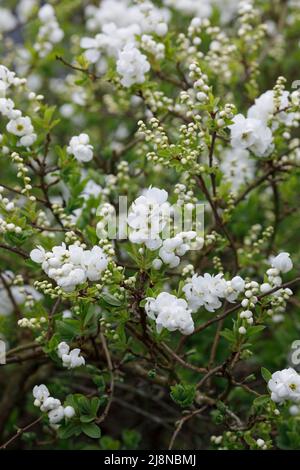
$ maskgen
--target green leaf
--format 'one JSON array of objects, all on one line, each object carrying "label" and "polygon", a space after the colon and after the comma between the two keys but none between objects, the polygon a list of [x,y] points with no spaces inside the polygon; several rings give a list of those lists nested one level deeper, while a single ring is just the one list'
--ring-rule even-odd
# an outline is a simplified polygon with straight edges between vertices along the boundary
[{"label": "green leaf", "polygon": [[182,384],[177,384],[173,386],[171,386],[171,392],[170,394],[173,401],[182,407],[187,407],[191,406],[194,400],[196,391],[196,387],[194,385]]},{"label": "green leaf", "polygon": [[112,306],[114,306],[118,307],[122,305],[122,302],[111,294],[109,293],[103,293],[101,296],[102,299],[108,304]]},{"label": "green leaf", "polygon": [[268,383],[269,381],[272,377],[272,376],[271,372],[267,369],[263,367],[261,369],[261,374],[265,381]]},{"label": "green leaf", "polygon": [[82,432],[88,436],[88,437],[96,439],[101,437],[101,431],[99,427],[94,423],[83,423],[81,426]]},{"label": "green leaf", "polygon": [[72,422],[70,422],[65,425],[60,426],[58,432],[60,439],[67,439],[74,435],[79,435],[81,431],[81,427],[76,423]]},{"label": "green leaf", "polygon": [[235,335],[233,331],[228,329],[226,329],[219,334],[226,339],[230,342],[231,342],[231,343],[235,341]]},{"label": "green leaf", "polygon": [[255,325],[257,326],[253,326],[247,329],[247,334],[248,336],[252,336],[257,334],[261,332],[261,331],[265,329],[265,326],[263,325]]}]

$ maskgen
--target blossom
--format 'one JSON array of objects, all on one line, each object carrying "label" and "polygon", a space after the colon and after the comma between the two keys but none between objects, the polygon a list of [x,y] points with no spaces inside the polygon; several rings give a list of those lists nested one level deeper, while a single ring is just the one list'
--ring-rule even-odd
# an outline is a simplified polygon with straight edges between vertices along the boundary
[{"label": "blossom", "polygon": [[150,65],[145,55],[144,55],[138,50],[134,44],[130,43],[129,42],[119,54],[117,62],[117,71],[121,76],[121,82],[125,87],[129,87],[135,84],[142,84],[145,80],[145,75],[150,69]]},{"label": "blossom", "polygon": [[57,407],[50,411],[49,410],[48,416],[50,424],[56,424],[60,422],[61,422],[64,417],[64,409],[61,405]]},{"label": "blossom", "polygon": [[192,277],[191,281],[186,283],[183,288],[183,292],[184,292],[190,308],[195,312],[202,306],[208,311],[212,312],[221,307],[222,303],[219,299],[225,299],[232,303],[236,300],[239,294],[244,291],[245,283],[243,279],[239,276],[234,277],[231,281],[227,281],[223,278],[223,274],[220,273],[215,276],[205,273],[203,277],[196,274]]},{"label": "blossom", "polygon": [[11,31],[15,28],[17,24],[17,20],[15,16],[13,15],[9,9],[0,7],[0,33],[5,32]]},{"label": "blossom", "polygon": [[[295,114],[293,113],[287,113],[286,111],[290,104],[289,101],[289,95],[290,95],[288,91],[283,91],[279,98],[279,103],[276,103],[275,97],[274,90],[268,90],[259,97],[255,99],[255,104],[249,108],[247,116],[250,118],[258,119],[264,122],[265,125],[267,125],[269,120],[274,117],[276,111],[276,117],[278,121],[287,124],[291,124],[294,118]],[[275,122],[273,122],[272,127],[276,128]]]},{"label": "blossom", "polygon": [[215,277],[205,272],[204,276],[199,276],[196,274],[192,277],[191,281],[184,285],[183,289],[190,308],[195,312],[202,306],[208,311],[212,312],[221,307],[222,303],[219,299],[224,297],[227,286],[227,284],[222,274],[217,274]]},{"label": "blossom", "polygon": [[72,137],[67,148],[67,150],[68,154],[72,154],[78,161],[85,162],[92,160],[93,156],[93,146],[89,144],[89,137],[87,134],[83,133],[78,136],[76,136]]},{"label": "blossom", "polygon": [[56,281],[58,285],[68,292],[73,291],[78,284],[82,284],[88,280],[93,281],[99,280],[103,271],[107,268],[108,260],[102,249],[98,246],[94,246],[91,250],[85,250],[81,247],[75,244],[68,247],[63,243],[62,245],[53,247],[52,252],[46,252],[41,246],[31,251],[30,256],[33,261],[42,265],[42,268],[48,276]]},{"label": "blossom", "polygon": [[259,156],[264,156],[270,150],[273,138],[271,130],[259,119],[245,118],[242,114],[238,114],[233,119],[233,124],[229,126],[231,133],[231,145],[238,148],[249,149]]},{"label": "blossom", "polygon": [[187,335],[191,334],[194,330],[194,323],[191,315],[191,311],[188,307],[187,303],[184,299],[180,299],[173,295],[166,292],[161,292],[156,299],[148,296],[145,308],[148,317],[156,321],[156,328],[159,333],[164,327],[170,331],[179,330],[182,334]]},{"label": "blossom", "polygon": [[280,272],[285,273],[289,272],[293,267],[293,263],[291,259],[290,258],[290,254],[286,252],[282,252],[274,258],[273,257],[272,263],[272,267],[276,269]]},{"label": "blossom", "polygon": [[22,136],[30,134],[32,134],[33,130],[33,125],[32,127],[31,119],[28,117],[20,117],[16,119],[9,121],[6,127],[8,131],[9,132],[17,136]]},{"label": "blossom", "polygon": [[41,25],[38,32],[37,41],[34,46],[35,50],[39,53],[40,57],[45,57],[53,48],[53,44],[59,43],[63,39],[64,35],[63,31],[60,27],[57,21],[54,8],[49,4],[45,3],[40,9],[38,13],[39,20],[41,21]]},{"label": "blossom", "polygon": [[140,244],[145,243],[146,247],[151,250],[156,250],[161,246],[162,242],[160,235],[170,218],[170,214],[171,210],[170,205],[167,201],[168,197],[168,193],[164,190],[153,187],[149,189],[143,192],[143,194],[134,201],[129,210],[127,221],[130,229],[129,238],[132,243]]},{"label": "blossom", "polygon": [[34,405],[37,406],[41,406],[41,405],[50,395],[50,393],[47,387],[43,384],[42,384],[38,386],[36,385],[33,389],[33,395],[35,399]]},{"label": "blossom", "polygon": [[71,419],[75,415],[75,411],[73,407],[69,406],[63,407],[60,400],[50,396],[50,393],[47,387],[43,384],[40,385],[36,385],[33,389],[34,405],[35,406],[39,407],[42,412],[48,413],[49,423],[52,424],[57,424],[61,422],[64,418]]},{"label": "blossom", "polygon": [[57,352],[58,356],[62,359],[63,365],[65,367],[69,369],[71,369],[85,365],[85,359],[80,354],[80,350],[81,349],[77,348],[70,350],[70,349],[69,345],[65,342],[61,342],[57,347]]},{"label": "blossom", "polygon": [[20,0],[17,5],[16,10],[18,17],[22,23],[26,22],[30,17],[38,3],[37,0]]},{"label": "blossom", "polygon": [[40,411],[47,412],[53,410],[61,405],[61,404],[60,400],[57,399],[49,396],[49,397],[44,400],[40,408],[42,410]]},{"label": "blossom", "polygon": [[224,176],[224,180],[231,183],[231,192],[237,193],[241,186],[245,184],[250,182],[254,177],[255,171],[255,160],[250,158],[250,154],[248,150],[241,148],[233,147],[223,151],[221,157],[220,168]]},{"label": "blossom", "polygon": [[300,377],[298,373],[292,368],[288,368],[276,372],[272,374],[272,378],[268,381],[268,386],[271,392],[271,399],[276,403],[282,403],[287,400],[291,400],[296,402],[300,402]]},{"label": "blossom", "polygon": [[[191,248],[192,243],[196,242],[198,246],[196,247],[201,248],[203,244],[203,238],[197,237],[197,233],[194,231],[189,231],[187,232],[181,232],[177,234],[173,237],[167,239],[162,242],[162,245],[159,251],[159,256],[163,262],[171,268],[174,268],[178,266],[180,262],[180,257],[185,255]],[[158,266],[157,262],[160,259],[156,259],[154,263]]]}]

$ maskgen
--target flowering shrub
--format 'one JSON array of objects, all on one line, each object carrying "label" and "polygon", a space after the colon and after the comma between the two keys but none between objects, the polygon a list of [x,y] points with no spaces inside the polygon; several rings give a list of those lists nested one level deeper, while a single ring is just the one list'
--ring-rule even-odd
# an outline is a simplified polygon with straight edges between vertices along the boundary
[{"label": "flowering shrub", "polygon": [[129,0],[75,1],[5,0],[0,7],[1,60],[0,71],[0,246],[1,250],[0,295],[1,372],[0,377],[0,448],[36,449],[300,449],[299,278],[300,91],[299,60],[300,2],[281,0]]}]

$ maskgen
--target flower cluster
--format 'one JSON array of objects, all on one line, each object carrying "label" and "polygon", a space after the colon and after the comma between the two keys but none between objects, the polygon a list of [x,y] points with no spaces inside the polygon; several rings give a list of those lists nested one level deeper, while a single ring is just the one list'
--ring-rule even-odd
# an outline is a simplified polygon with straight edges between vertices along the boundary
[{"label": "flower cluster", "polygon": [[80,355],[81,349],[77,348],[71,350],[69,345],[65,342],[62,342],[58,344],[57,348],[57,352],[58,356],[62,359],[63,366],[69,369],[71,369],[79,367],[83,365],[85,365],[85,361],[84,357]]},{"label": "flower cluster", "polygon": [[290,257],[290,253],[283,252],[278,255],[272,259],[271,264],[271,268],[267,270],[268,283],[264,283],[261,287],[262,292],[267,292],[274,287],[279,287],[282,283],[282,279],[280,275],[282,273],[284,274],[290,271],[293,267],[293,263]]},{"label": "flower cluster", "polygon": [[42,265],[42,268],[49,277],[55,280],[58,285],[66,292],[73,291],[78,284],[82,284],[88,280],[93,281],[99,280],[103,271],[105,271],[108,265],[108,260],[101,247],[95,246],[90,250],[86,250],[81,246],[74,244],[67,247],[64,243],[60,246],[55,246],[51,251],[47,252],[41,246],[31,251],[30,256],[33,261]]},{"label": "flower cluster", "polygon": [[249,117],[245,118],[242,114],[238,114],[233,119],[233,124],[229,126],[231,133],[231,145],[235,148],[250,149],[256,156],[265,156],[270,153],[273,137],[271,129],[264,124],[262,120]]},{"label": "flower cluster", "polygon": [[49,423],[55,425],[61,422],[64,418],[71,419],[75,415],[75,411],[73,407],[69,406],[63,407],[60,400],[55,398],[51,397],[48,388],[43,384],[37,385],[33,388],[34,406],[39,407],[42,412],[48,413]]},{"label": "flower cluster", "polygon": [[165,328],[171,331],[179,330],[183,335],[188,335],[194,332],[194,323],[191,314],[191,312],[186,301],[166,292],[161,292],[156,298],[148,297],[146,300],[145,310],[149,318],[155,320],[156,326],[158,332]]},{"label": "flower cluster", "polygon": [[142,84],[145,80],[145,75],[150,69],[150,65],[145,55],[144,55],[136,48],[134,44],[130,43],[129,42],[119,54],[117,62],[117,71],[121,77],[121,82],[125,87],[129,87],[134,84]]},{"label": "flower cluster", "polygon": [[[167,10],[160,9],[154,6],[152,2],[148,1],[142,2],[137,5],[133,5],[128,1],[118,2],[115,0],[106,0],[101,3],[99,8],[90,5],[86,8],[87,22],[87,28],[94,31],[102,31],[93,38],[89,37],[82,37],[80,45],[85,50],[84,54],[87,60],[96,65],[98,72],[103,73],[107,67],[107,61],[105,56],[118,58],[117,65],[118,72],[122,77],[121,81],[124,86],[128,87],[135,83],[143,83],[144,79],[144,74],[149,71],[150,65],[143,54],[141,54],[138,48],[138,37],[141,37],[141,44],[144,49],[155,55],[157,59],[163,58],[164,47],[161,43],[157,43],[152,33],[159,37],[163,36],[167,33],[168,27],[166,22],[170,16]],[[130,72],[125,73],[126,59],[131,63]]]},{"label": "flower cluster", "polygon": [[38,13],[38,18],[42,24],[39,29],[36,42],[34,46],[40,57],[45,57],[53,48],[53,44],[59,43],[63,39],[64,35],[63,31],[60,27],[57,21],[54,9],[51,4],[46,4],[41,7]]},{"label": "flower cluster", "polygon": [[134,201],[129,210],[128,219],[128,224],[130,229],[129,238],[132,243],[145,244],[148,249],[155,250],[162,245],[161,234],[170,218],[171,208],[168,200],[168,192],[154,187],[147,190],[139,197]]},{"label": "flower cluster", "polygon": [[35,141],[37,137],[34,131],[30,117],[22,115],[22,112],[18,109],[16,109],[14,101],[6,96],[11,86],[18,87],[25,84],[26,80],[16,77],[15,73],[10,71],[4,66],[0,64],[0,113],[9,119],[6,128],[8,132],[20,138],[18,144],[29,148]]},{"label": "flower cluster", "polygon": [[177,234],[173,237],[162,241],[162,245],[159,251],[159,258],[156,258],[153,262],[153,267],[156,269],[160,269],[162,263],[166,264],[169,268],[174,268],[178,266],[180,262],[180,257],[184,256],[191,248],[194,243],[194,248],[201,249],[204,242],[202,238],[197,236],[197,233],[193,231],[188,232],[181,232]]},{"label": "flower cluster", "polygon": [[245,282],[241,277],[237,276],[230,281],[225,280],[222,273],[217,274],[216,276],[205,273],[202,277],[196,274],[192,277],[191,281],[186,283],[183,288],[187,300],[190,307],[194,313],[202,306],[208,311],[212,312],[221,307],[222,303],[220,299],[225,299],[229,302],[235,302],[237,298],[245,289]]}]

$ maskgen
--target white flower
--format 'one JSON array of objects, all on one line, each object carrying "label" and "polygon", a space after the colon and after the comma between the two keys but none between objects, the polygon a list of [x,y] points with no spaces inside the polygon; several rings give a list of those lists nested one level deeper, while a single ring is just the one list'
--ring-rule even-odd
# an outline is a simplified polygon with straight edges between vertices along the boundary
[{"label": "white flower", "polygon": [[205,273],[203,277],[196,274],[192,277],[191,281],[186,284],[183,288],[189,306],[195,313],[202,305],[208,311],[212,312],[221,307],[222,304],[219,298],[224,298],[227,287],[227,283],[222,274],[218,274],[215,276],[210,275],[209,273]]},{"label": "white flower", "polygon": [[272,267],[283,273],[286,273],[290,271],[293,267],[293,263],[291,259],[290,258],[290,254],[286,252],[283,252],[278,255],[272,260]]},{"label": "white flower", "polygon": [[38,15],[39,19],[42,23],[39,29],[36,43],[34,46],[35,50],[38,52],[40,57],[45,57],[53,48],[53,44],[58,43],[62,40],[64,36],[64,32],[59,26],[56,17],[54,9],[50,4],[45,4],[40,8]]},{"label": "white flower", "polygon": [[14,102],[10,99],[4,98],[0,98],[0,110],[1,114],[9,118],[10,119],[15,119],[20,116],[18,116],[19,111],[14,109]]},{"label": "white flower", "polygon": [[182,232],[178,233],[175,237],[164,240],[161,247],[159,251],[159,255],[162,261],[171,268],[174,268],[178,266],[180,262],[180,257],[185,255],[191,248],[192,242],[197,242],[200,248],[203,244],[203,240],[198,237],[196,232],[192,231]]},{"label": "white flower", "polygon": [[63,406],[58,406],[58,407],[52,410],[48,413],[48,416],[50,424],[56,424],[60,422],[61,422],[64,417],[64,410]]},{"label": "white flower", "polygon": [[13,30],[16,26],[17,24],[17,20],[15,16],[13,15],[9,9],[0,7],[0,33],[9,31]]},{"label": "white flower", "polygon": [[245,118],[242,114],[238,114],[233,119],[233,124],[229,126],[231,133],[231,145],[234,147],[252,150],[257,156],[265,156],[270,150],[273,138],[271,130],[259,119]]},{"label": "white flower", "polygon": [[287,368],[276,372],[272,374],[272,378],[268,381],[268,386],[271,392],[271,399],[276,403],[282,403],[287,400],[298,402],[300,401],[300,377],[298,373],[292,368]]},{"label": "white flower", "polygon": [[20,79],[16,77],[14,72],[11,72],[8,68],[3,65],[0,65],[0,97],[4,97],[8,88],[13,85],[17,85],[16,86],[20,83]]},{"label": "white flower", "polygon": [[81,350],[77,348],[72,350],[71,351],[69,345],[65,342],[61,342],[57,347],[57,352],[58,356],[62,359],[63,365],[63,366],[68,368],[70,369],[74,368],[79,367],[82,365],[85,365],[85,360],[80,354]]},{"label": "white flower", "polygon": [[102,249],[98,246],[94,246],[91,250],[87,250],[84,252],[83,263],[86,269],[86,273],[89,280],[94,281],[98,280],[102,272],[107,268],[108,262],[107,258]]},{"label": "white flower", "polygon": [[183,299],[178,299],[177,297],[166,292],[162,292],[156,298],[146,298],[147,302],[145,308],[147,315],[156,322],[156,328],[159,333],[164,327],[170,331],[179,330],[182,334],[187,335],[191,334],[194,330],[194,323],[191,315],[191,311],[188,307],[187,302]]},{"label": "white flower", "polygon": [[119,54],[117,65],[117,71],[121,76],[121,82],[125,87],[129,87],[134,84],[142,84],[145,80],[145,75],[150,69],[150,65],[145,55],[144,55],[138,50],[134,44],[130,43],[129,42]]},{"label": "white flower", "polygon": [[[263,121],[265,125],[268,125],[268,121],[274,117],[276,111],[276,119],[280,122],[290,125],[295,117],[295,113],[287,113],[286,111],[290,104],[289,101],[289,91],[283,91],[280,97],[279,107],[277,107],[274,97],[274,90],[268,90],[259,97],[255,99],[255,104],[249,108],[247,116],[250,118],[258,119]],[[275,128],[277,127],[274,122],[271,128]],[[277,111],[281,110],[281,112]]]},{"label": "white flower", "polygon": [[61,342],[57,347],[57,354],[61,359],[64,354],[68,354],[70,350],[70,349],[69,345],[65,342]]},{"label": "white flower", "polygon": [[36,385],[33,389],[33,395],[35,399],[35,403],[34,401],[35,406],[41,406],[41,405],[50,395],[48,388],[43,384],[42,384],[38,386]]},{"label": "white flower", "polygon": [[227,281],[227,288],[224,294],[224,296],[228,302],[234,303],[240,293],[244,292],[245,286],[245,281],[239,276],[235,276],[231,281]]},{"label": "white flower", "polygon": [[17,5],[16,10],[17,14],[19,18],[23,23],[27,21],[30,17],[34,9],[37,5],[37,0],[20,0]]},{"label": "white flower", "polygon": [[18,119],[12,120],[9,121],[6,127],[8,132],[9,132],[17,136],[24,136],[29,134],[29,135],[33,133],[33,128],[30,117],[19,117]]},{"label": "white flower", "polygon": [[47,400],[46,398],[40,408],[42,412],[47,412],[53,410],[61,405],[61,404],[60,400],[57,399],[52,397],[48,397]]},{"label": "white flower", "polygon": [[170,218],[170,214],[171,210],[170,205],[167,201],[168,197],[168,193],[164,190],[153,187],[143,192],[143,194],[134,201],[129,210],[127,221],[130,229],[129,238],[132,243],[142,244],[143,243],[151,250],[156,250],[161,246],[162,242],[160,235]]},{"label": "white flower", "polygon": [[89,144],[89,137],[87,134],[83,133],[78,136],[76,136],[72,137],[67,148],[67,152],[70,154],[74,155],[74,156],[78,161],[85,162],[90,161],[93,157],[93,146]]},{"label": "white flower", "polygon": [[222,151],[220,167],[226,181],[231,183],[231,188],[232,192],[237,193],[241,186],[245,184],[250,182],[254,177],[255,171],[255,160],[250,158],[250,154],[248,150],[241,148],[234,147]]}]

